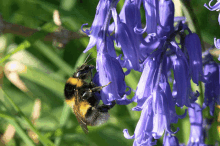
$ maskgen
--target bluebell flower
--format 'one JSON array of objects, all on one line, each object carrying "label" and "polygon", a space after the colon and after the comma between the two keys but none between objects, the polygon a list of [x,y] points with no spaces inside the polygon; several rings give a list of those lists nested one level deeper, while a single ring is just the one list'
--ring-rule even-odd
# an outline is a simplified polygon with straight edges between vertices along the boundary
[{"label": "bluebell flower", "polygon": [[188,146],[206,146],[204,142],[205,138],[204,140],[203,131],[203,123],[202,108],[197,103],[193,103],[192,106],[192,108],[188,108],[189,115],[189,119],[191,124],[190,129],[190,135],[188,143]]},{"label": "bluebell flower", "polygon": [[158,67],[159,65],[157,60],[156,59],[158,54],[154,53],[143,62],[144,66],[144,68],[142,74],[142,75],[137,86],[136,93],[135,91],[134,101],[138,103],[137,106],[132,110],[136,110],[138,111],[142,109],[143,109],[143,105],[147,98],[152,94],[154,85],[155,85],[156,75],[157,70],[158,72]]},{"label": "bluebell flower", "polygon": [[141,54],[140,52],[140,60],[146,60],[144,59],[148,57],[146,56],[149,56],[154,50],[160,46],[161,42],[161,40],[156,37],[156,33],[151,33],[153,34],[148,34],[145,39],[141,39],[140,50]]},{"label": "bluebell flower", "polygon": [[219,69],[219,65],[213,61],[212,56],[210,54],[206,57],[210,57],[211,58],[209,62],[204,65],[204,74],[208,76],[205,78],[209,81],[206,83],[205,84],[205,93],[204,104],[205,106],[209,106],[210,110],[210,114],[213,116],[215,108],[215,103],[220,104],[220,90]]},{"label": "bluebell flower", "polygon": [[[89,44],[88,44],[86,49],[82,52],[85,53],[90,49],[95,46],[98,39],[98,36],[100,32],[102,27],[104,24],[107,14],[108,11],[110,7],[111,1],[107,0],[100,0],[98,5],[96,9],[96,14],[94,20],[90,29],[91,30],[85,30],[85,31],[82,29],[83,32],[87,34],[90,38]],[[82,27],[86,25],[88,24],[84,24],[83,26],[82,24]]]},{"label": "bluebell flower", "polygon": [[141,70],[140,69],[139,60],[139,51],[137,47],[136,49],[136,46],[133,41],[133,38],[130,31],[129,30],[128,26],[120,20],[115,8],[112,8],[112,14],[114,19],[115,25],[115,35],[116,43],[121,46],[122,51],[124,56],[122,61],[121,59],[121,55],[118,59],[122,67],[126,68],[129,70],[133,69],[137,71]]},{"label": "bluebell flower", "polygon": [[163,140],[163,146],[179,146],[179,142],[176,136],[174,136],[170,134],[165,133]]},{"label": "bluebell flower", "polygon": [[158,11],[159,7],[159,2],[155,0],[143,0],[143,4],[145,12],[146,25],[144,29],[141,29],[137,27],[135,28],[136,32],[143,33],[146,31],[148,34],[152,33],[156,33],[157,31],[157,23],[159,19],[158,20],[159,14],[158,16],[159,9]]},{"label": "bluebell flower", "polygon": [[126,98],[126,94],[129,94],[130,91],[126,92],[125,75],[119,62],[114,58],[109,55],[107,51],[107,46],[106,42],[101,39],[99,40],[97,44],[98,51],[96,63],[98,64],[96,66],[97,70],[99,79],[99,83],[101,86],[108,85],[106,84],[110,83],[109,85],[102,89],[100,94],[101,96],[101,98],[104,104],[111,104],[112,101],[116,100],[116,103],[119,104],[128,104],[133,101]]},{"label": "bluebell flower", "polygon": [[214,38],[214,44],[217,49],[220,49],[220,39],[218,39]]},{"label": "bluebell flower", "polygon": [[141,18],[140,9],[139,9],[137,4],[133,1],[129,0],[125,0],[125,2],[121,11],[119,15],[121,22],[125,23],[130,32],[132,41],[135,47],[135,49],[138,55],[137,55],[139,58],[140,54],[139,48],[141,37],[142,39],[142,34],[135,33],[134,28],[137,27],[141,27]]},{"label": "bluebell flower", "polygon": [[190,73],[192,77],[193,82],[197,84],[198,86],[199,82],[200,81],[201,81],[205,82],[204,73],[203,75],[202,56],[202,52],[201,43],[199,38],[197,34],[193,33],[190,32],[185,38],[185,46],[187,50],[189,57],[189,67]]},{"label": "bluebell flower", "polygon": [[[134,138],[135,140],[133,145],[144,145],[144,144],[152,145],[156,142],[151,140],[155,139],[159,139],[163,134],[164,130],[172,134],[177,133],[178,129],[173,132],[171,129],[171,123],[177,123],[178,118],[182,118],[186,116],[186,112],[182,116],[178,116],[175,111],[175,102],[172,96],[170,87],[168,82],[167,75],[166,57],[163,57],[162,52],[159,50],[153,53],[146,59],[143,72],[137,88],[136,93],[134,97],[134,101],[137,102],[137,106],[132,109],[138,111],[142,110],[141,116],[136,127],[133,137],[129,135],[127,129],[124,130],[124,134],[126,138],[130,139]],[[161,63],[161,56],[164,59]],[[158,67],[162,64],[163,67]],[[159,82],[159,84],[156,83]]]},{"label": "bluebell flower", "polygon": [[[206,4],[204,4],[205,7],[211,11],[218,11],[220,9],[220,1],[217,1],[216,4],[214,6],[211,6],[211,3],[213,0],[210,0],[210,2],[209,2],[209,7]],[[220,12],[218,17],[218,21],[220,26]],[[210,7],[210,8],[209,8]]]},{"label": "bluebell flower", "polygon": [[152,141],[153,139],[153,138],[150,134],[153,129],[153,119],[152,102],[152,98],[153,97],[149,98],[145,101],[144,106],[145,107],[142,111],[141,115],[135,129],[134,135],[132,136],[130,136],[127,129],[125,129],[123,130],[124,134],[124,137],[128,139],[135,139],[133,145],[134,146],[149,145],[154,145],[157,143]]},{"label": "bluebell flower", "polygon": [[174,4],[172,0],[160,0],[159,6],[160,16],[160,25],[158,26],[158,30],[157,32],[159,37],[168,36],[174,31]]},{"label": "bluebell flower", "polygon": [[198,95],[194,95],[191,89],[190,78],[189,70],[189,66],[186,58],[184,54],[178,46],[178,45],[172,42],[171,44],[172,44],[174,48],[170,48],[173,49],[175,48],[177,50],[173,50],[176,52],[176,58],[173,58],[173,68],[174,76],[173,91],[173,95],[175,99],[177,105],[181,107],[185,105],[185,106],[189,107],[191,106],[190,104],[194,102],[197,98],[199,96],[198,91],[197,93]]},{"label": "bluebell flower", "polygon": [[173,93],[175,94],[173,94],[176,101],[177,105],[181,107],[185,105],[185,106],[190,107],[189,90],[190,82],[190,78],[188,70],[189,70],[188,66],[183,57],[185,56],[181,56],[177,55],[177,57],[173,63],[174,78]]}]

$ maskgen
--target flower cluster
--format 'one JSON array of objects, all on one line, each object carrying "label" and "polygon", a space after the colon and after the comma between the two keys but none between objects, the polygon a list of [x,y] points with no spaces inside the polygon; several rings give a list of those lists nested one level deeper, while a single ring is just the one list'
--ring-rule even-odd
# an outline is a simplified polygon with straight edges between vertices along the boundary
[{"label": "flower cluster", "polygon": [[[96,14],[90,30],[83,30],[90,38],[89,43],[84,53],[96,45],[97,51],[97,55],[96,66],[97,72],[94,78],[94,82],[98,85],[102,86],[112,83],[104,88],[100,93],[103,104],[111,104],[112,101],[116,101],[116,103],[125,105],[135,101],[138,105],[131,110],[137,111],[141,111],[141,115],[134,132],[134,135],[130,136],[127,129],[123,130],[126,139],[134,139],[134,146],[147,145],[155,145],[157,140],[165,133],[164,140],[164,145],[179,145],[178,139],[174,135],[180,128],[175,129],[171,128],[173,124],[177,123],[179,119],[183,119],[186,115],[187,111],[181,115],[176,114],[175,106],[180,107],[184,106],[189,107],[189,112],[191,124],[191,132],[189,146],[193,138],[197,141],[202,141],[197,131],[201,126],[201,109],[195,102],[199,96],[199,92],[194,93],[191,88],[190,79],[198,86],[200,81],[205,83],[205,96],[204,107],[209,105],[211,114],[213,114],[215,102],[219,104],[219,66],[210,59],[206,59],[206,63],[204,64],[202,57],[202,49],[200,40],[197,34],[192,32],[185,23],[185,17],[174,17],[174,4],[172,0],[125,0],[124,5],[120,12],[117,12],[116,7],[119,0],[100,0],[96,10]],[[125,82],[125,76],[129,74],[132,69],[143,73],[136,88],[135,95],[131,100],[125,97],[132,92]],[[145,11],[146,23],[144,28],[142,28],[140,9],[142,5]],[[121,49],[122,54],[116,55],[115,46]],[[199,125],[194,126],[195,122],[193,120],[198,117],[199,119]],[[219,40],[215,40],[215,44],[219,47]],[[122,69],[125,68],[128,70],[124,73]],[[203,65],[205,65],[205,73],[203,71]],[[114,23],[110,23],[111,18]],[[171,70],[173,73],[173,78],[171,75]],[[172,91],[170,84],[173,85]],[[127,87],[130,90],[126,91]]]}]

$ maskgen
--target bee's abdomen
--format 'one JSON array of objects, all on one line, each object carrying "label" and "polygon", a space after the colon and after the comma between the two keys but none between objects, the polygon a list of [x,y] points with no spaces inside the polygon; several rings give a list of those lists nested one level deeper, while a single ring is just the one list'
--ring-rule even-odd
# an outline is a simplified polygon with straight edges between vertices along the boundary
[{"label": "bee's abdomen", "polygon": [[89,126],[93,126],[100,125],[104,123],[108,120],[109,116],[109,113],[107,112],[101,112],[99,109],[95,108],[91,108],[93,107],[89,108],[85,116],[87,123]]}]

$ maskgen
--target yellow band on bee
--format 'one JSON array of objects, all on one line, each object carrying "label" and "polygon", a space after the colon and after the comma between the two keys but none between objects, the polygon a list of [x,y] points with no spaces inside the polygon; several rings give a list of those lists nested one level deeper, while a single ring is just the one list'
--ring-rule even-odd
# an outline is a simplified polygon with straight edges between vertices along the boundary
[{"label": "yellow band on bee", "polygon": [[83,81],[81,79],[75,78],[70,77],[67,81],[67,83],[69,83],[73,85],[76,85],[76,87],[80,87],[83,86]]},{"label": "yellow band on bee", "polygon": [[86,102],[80,102],[79,107],[80,107],[80,111],[83,116],[85,116],[88,110],[91,106],[88,102],[84,101]]},{"label": "yellow band on bee", "polygon": [[71,107],[75,106],[75,98],[74,95],[71,99],[65,100],[67,104]]}]

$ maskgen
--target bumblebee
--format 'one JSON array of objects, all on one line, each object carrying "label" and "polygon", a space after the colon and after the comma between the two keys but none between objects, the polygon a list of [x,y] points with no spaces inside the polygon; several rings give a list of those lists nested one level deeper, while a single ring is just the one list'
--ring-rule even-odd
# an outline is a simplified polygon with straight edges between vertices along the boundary
[{"label": "bumblebee", "polygon": [[104,86],[99,86],[95,85],[92,81],[92,71],[94,67],[93,65],[87,65],[87,63],[84,63],[81,67],[77,68],[77,70],[73,75],[73,76],[68,79],[65,85],[64,94],[66,103],[72,108],[75,115],[81,127],[87,135],[88,131],[87,125],[92,126],[99,125],[105,123],[108,119],[110,115],[109,116],[108,110],[112,108],[115,104],[115,100],[111,105],[99,105],[99,100],[97,96],[97,92],[100,92],[103,88],[111,83],[111,82]]}]

